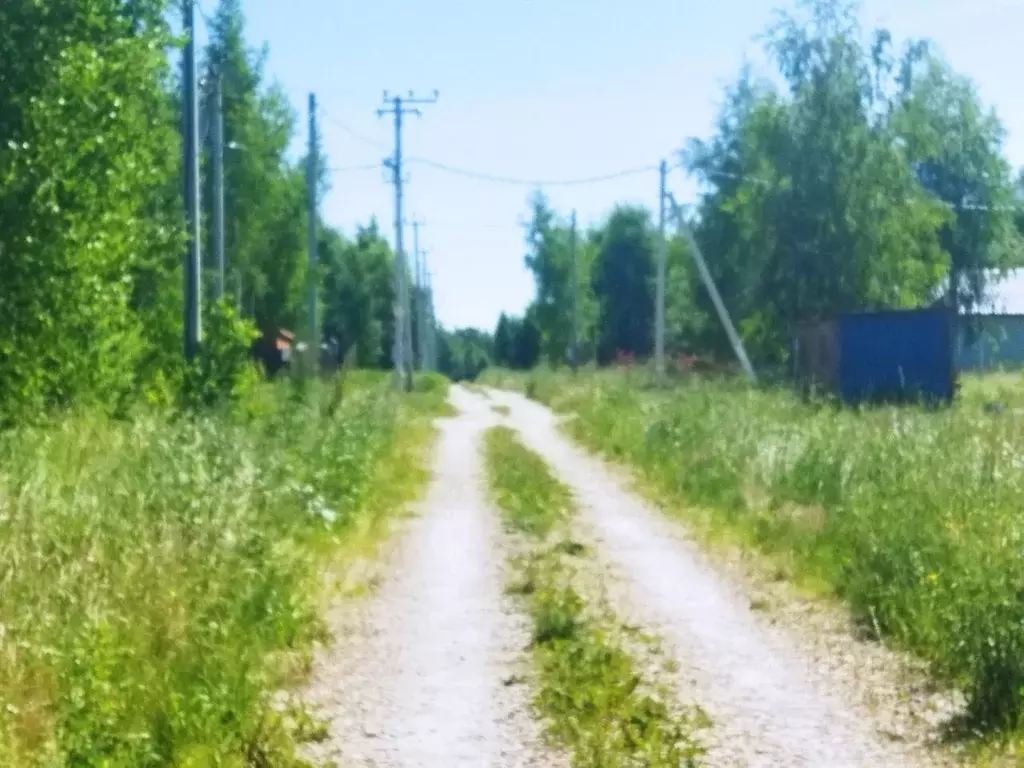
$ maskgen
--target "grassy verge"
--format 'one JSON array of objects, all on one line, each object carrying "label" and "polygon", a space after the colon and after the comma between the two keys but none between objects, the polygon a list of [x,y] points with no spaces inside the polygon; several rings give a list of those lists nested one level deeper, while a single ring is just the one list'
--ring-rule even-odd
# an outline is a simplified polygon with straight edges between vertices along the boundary
[{"label": "grassy verge", "polygon": [[343,391],[300,397],[285,386],[265,387],[237,409],[190,418],[154,412],[124,423],[82,415],[43,427],[17,430],[0,436],[0,764],[7,766],[298,766],[289,719],[315,737],[305,717],[288,718],[273,708],[270,695],[302,672],[311,643],[323,631],[317,616],[319,576],[328,558],[355,538],[371,539],[376,522],[415,490],[423,472],[411,458],[426,437],[425,416],[439,408],[440,394],[423,393],[399,400],[377,376],[354,375]]},{"label": "grassy verge", "polygon": [[509,429],[496,426],[486,435],[486,462],[493,493],[505,516],[507,526],[527,539],[529,551],[521,563],[520,579],[513,589],[525,598],[533,621],[533,649],[539,680],[534,703],[547,722],[549,735],[571,752],[573,765],[582,768],[617,768],[621,766],[693,766],[703,752],[692,733],[704,721],[700,712],[675,712],[666,704],[664,696],[641,679],[620,629],[608,612],[589,604],[573,586],[573,560],[584,554],[582,548],[568,537],[567,521],[573,507],[570,492],[553,477],[541,458],[523,446]]},{"label": "grassy verge", "polygon": [[784,392],[752,390],[730,382],[680,384],[668,391],[647,390],[615,373],[571,379],[565,375],[548,387],[555,408],[576,415],[566,427],[585,444],[636,468],[654,494],[706,536],[742,542],[772,557],[786,576],[831,591],[846,600],[863,624],[932,661],[936,671],[966,690],[973,727],[1009,731],[1021,726],[1024,707],[1024,529],[1019,511],[1024,485],[1024,423],[1011,414],[990,412],[970,390],[954,408],[933,412],[914,408],[855,411],[800,403]]}]

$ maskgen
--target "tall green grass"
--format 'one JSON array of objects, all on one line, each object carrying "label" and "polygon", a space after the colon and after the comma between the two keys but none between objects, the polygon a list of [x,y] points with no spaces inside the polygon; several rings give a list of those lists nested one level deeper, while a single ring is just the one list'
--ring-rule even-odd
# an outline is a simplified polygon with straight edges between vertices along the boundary
[{"label": "tall green grass", "polygon": [[704,750],[693,735],[695,730],[706,725],[706,717],[698,710],[675,712],[666,703],[663,693],[652,689],[639,672],[637,664],[624,645],[621,629],[603,606],[590,603],[574,588],[574,561],[586,551],[569,536],[568,521],[575,508],[569,490],[554,477],[540,456],[526,448],[507,427],[489,429],[485,442],[486,465],[491,486],[509,529],[526,537],[529,551],[520,566],[519,583],[512,588],[526,599],[533,621],[533,648],[539,679],[534,702],[548,724],[548,734],[569,751],[575,768],[626,768],[633,765],[665,768],[696,765]]},{"label": "tall green grass", "polygon": [[576,414],[566,427],[584,443],[638,468],[648,483],[706,532],[727,533],[782,559],[803,579],[822,582],[848,601],[857,618],[931,660],[937,672],[965,687],[974,724],[991,728],[1021,725],[1024,691],[1024,421],[1011,413],[988,413],[970,394],[954,408],[932,412],[914,408],[855,411],[800,403],[786,393],[757,391],[732,383],[682,383],[667,391],[644,389],[613,373],[570,379],[567,375],[547,383],[548,398],[558,409]]},{"label": "tall green grass", "polygon": [[[416,413],[436,408],[442,396],[423,394],[402,402],[382,383],[358,375],[341,391],[318,398],[267,386],[238,409],[188,418],[155,412],[124,423],[84,415],[0,435],[0,766],[299,766],[283,717],[272,708],[269,694],[301,672],[311,641],[322,632],[317,616],[318,572],[335,547],[374,516],[388,513],[380,495],[397,504],[396,479],[388,462],[427,435]],[[417,480],[415,462],[405,462],[405,494]]]}]

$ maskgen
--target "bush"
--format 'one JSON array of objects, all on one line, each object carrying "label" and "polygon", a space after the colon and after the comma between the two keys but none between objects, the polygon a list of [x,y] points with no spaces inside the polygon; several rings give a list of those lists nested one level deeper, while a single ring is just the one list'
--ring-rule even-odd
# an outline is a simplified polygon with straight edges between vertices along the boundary
[{"label": "bush", "polygon": [[231,303],[226,299],[211,305],[205,316],[205,333],[196,362],[186,369],[182,391],[183,401],[188,407],[209,406],[228,401],[236,401],[255,387],[261,376],[250,356],[251,346],[259,334],[251,322],[239,316]]}]

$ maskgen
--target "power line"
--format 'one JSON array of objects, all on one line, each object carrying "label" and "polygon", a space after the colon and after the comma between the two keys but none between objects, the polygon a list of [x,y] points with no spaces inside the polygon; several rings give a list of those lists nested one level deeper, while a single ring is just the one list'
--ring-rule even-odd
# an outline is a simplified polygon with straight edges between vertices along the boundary
[{"label": "power line", "polygon": [[351,137],[365,144],[390,151],[391,147],[383,142],[372,139],[356,131],[345,123],[335,118],[329,113],[322,110],[321,115],[322,119],[339,128]]},{"label": "power line", "polygon": [[349,166],[332,166],[327,168],[326,170],[336,173],[343,173],[358,172],[374,170],[378,170],[382,168],[382,163],[378,162],[379,163]]},{"label": "power line", "polygon": [[409,157],[406,162],[415,163],[453,174],[481,181],[511,185],[536,187],[559,186],[572,186],[599,183],[659,170],[658,164],[629,168],[606,174],[572,179],[548,180],[540,180],[509,177],[474,171],[438,162],[422,157]]}]

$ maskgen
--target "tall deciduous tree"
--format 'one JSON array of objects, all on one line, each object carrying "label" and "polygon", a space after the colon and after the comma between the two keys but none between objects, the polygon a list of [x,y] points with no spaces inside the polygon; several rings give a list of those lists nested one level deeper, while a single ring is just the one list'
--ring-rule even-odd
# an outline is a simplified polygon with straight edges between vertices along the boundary
[{"label": "tall deciduous tree", "polygon": [[0,279],[0,381],[0,408],[5,414],[32,413],[76,401],[92,401],[111,408],[136,385],[137,367],[146,350],[147,332],[133,303],[139,272],[163,264],[180,243],[179,211],[167,209],[167,193],[177,173],[178,142],[173,123],[158,120],[170,114],[165,49],[170,40],[163,18],[166,3],[113,0],[35,2],[11,0],[0,7]]},{"label": "tall deciduous tree", "polygon": [[614,209],[597,240],[598,249],[593,274],[593,288],[599,304],[597,331],[597,359],[602,365],[613,361],[619,352],[641,357],[649,355],[653,345],[654,264],[655,236],[649,211],[638,207],[623,206]]},{"label": "tall deciduous tree", "polygon": [[322,296],[324,337],[337,343],[342,355],[354,348],[357,364],[367,367],[385,367],[390,365],[394,330],[393,309],[393,253],[374,220],[369,226],[359,229],[354,241],[349,242],[333,229],[326,229],[322,234],[319,254],[323,272]]},{"label": "tall deciduous tree", "polygon": [[777,360],[785,354],[787,336],[792,323],[838,312],[877,307],[904,307],[924,303],[948,267],[949,256],[942,250],[937,232],[949,214],[918,182],[890,118],[895,85],[888,33],[880,32],[865,43],[851,4],[830,0],[803,2],[801,14],[785,14],[768,35],[769,48],[787,84],[787,93],[779,95],[772,88],[741,79],[724,111],[715,141],[691,145],[689,165],[713,187],[702,206],[698,236],[733,306],[738,307],[741,330],[760,356]]},{"label": "tall deciduous tree", "polygon": [[909,159],[923,187],[950,208],[953,214],[940,228],[940,245],[950,256],[949,304],[969,308],[983,297],[985,269],[1005,267],[1019,260],[1020,238],[1015,225],[1015,194],[1009,165],[1002,153],[1005,131],[996,116],[983,108],[974,85],[968,79],[953,72],[950,65],[918,46],[905,61],[901,77],[902,94],[893,118],[894,130],[903,142]]},{"label": "tall deciduous tree", "polygon": [[[303,293],[306,279],[306,193],[303,165],[290,163],[286,154],[294,136],[296,118],[284,93],[276,86],[267,86],[263,72],[267,50],[252,50],[245,40],[245,20],[240,0],[221,0],[211,26],[211,38],[205,53],[205,69],[208,79],[219,75],[222,83],[225,146],[224,169],[226,225],[226,249],[230,273],[240,275],[243,307],[261,328],[300,327],[304,319]],[[206,192],[208,203],[213,190],[208,184]]]}]

